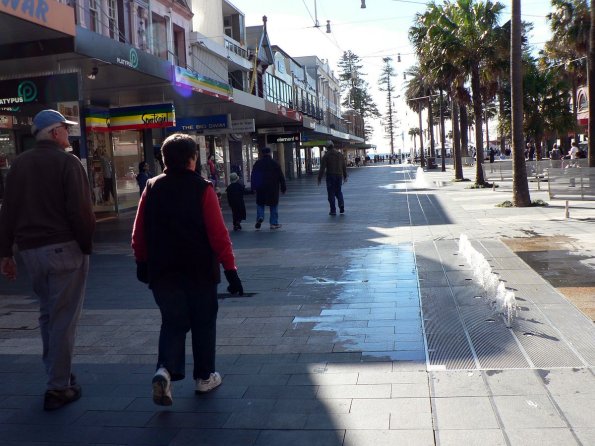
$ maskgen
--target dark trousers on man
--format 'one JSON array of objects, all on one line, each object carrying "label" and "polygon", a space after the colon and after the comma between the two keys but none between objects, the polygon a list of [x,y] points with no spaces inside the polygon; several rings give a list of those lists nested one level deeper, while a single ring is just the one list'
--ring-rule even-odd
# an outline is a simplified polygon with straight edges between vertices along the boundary
[{"label": "dark trousers on man", "polygon": [[343,180],[341,175],[332,175],[326,174],[326,184],[329,204],[331,213],[336,213],[335,197],[337,201],[339,208],[342,209],[344,208],[344,200],[341,188]]},{"label": "dark trousers on man", "polygon": [[185,344],[187,331],[191,331],[193,356],[194,361],[193,378],[208,379],[211,373],[215,371],[216,325],[218,306],[216,284],[198,284],[191,280],[179,275],[158,279],[152,286],[152,291],[156,302],[160,309],[162,320],[159,340],[157,368],[165,367],[171,375],[172,381],[180,380],[185,377]]}]

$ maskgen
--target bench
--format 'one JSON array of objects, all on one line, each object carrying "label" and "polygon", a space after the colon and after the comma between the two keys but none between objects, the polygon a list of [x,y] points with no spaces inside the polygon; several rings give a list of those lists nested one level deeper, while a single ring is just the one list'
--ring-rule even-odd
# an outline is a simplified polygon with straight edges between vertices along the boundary
[{"label": "bench", "polygon": [[[543,159],[541,160],[526,160],[525,163],[528,181],[537,181],[538,190],[541,190],[540,182],[546,179],[546,171],[551,168],[564,167],[564,164],[571,160],[555,160]],[[513,160],[500,160],[493,163],[489,163],[487,162],[482,164],[485,179],[493,181],[496,180],[504,181],[505,180],[513,180]],[[584,161],[582,160],[572,160],[575,161]]]},{"label": "bench", "polygon": [[565,207],[565,217],[569,219],[569,201],[595,201],[595,167],[568,167],[564,168],[550,168],[547,170],[548,188],[548,192],[550,200],[563,200],[566,202]]}]

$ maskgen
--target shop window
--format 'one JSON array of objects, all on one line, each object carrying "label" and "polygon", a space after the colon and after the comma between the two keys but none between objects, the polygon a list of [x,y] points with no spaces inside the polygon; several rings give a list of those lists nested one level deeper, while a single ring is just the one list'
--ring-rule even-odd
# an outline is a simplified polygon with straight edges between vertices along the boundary
[{"label": "shop window", "polygon": [[98,0],[89,0],[89,29],[94,32],[100,33],[99,18],[100,17]]},{"label": "shop window", "polygon": [[165,18],[154,13],[152,15],[152,32],[153,54],[161,58],[167,59],[167,27]]}]

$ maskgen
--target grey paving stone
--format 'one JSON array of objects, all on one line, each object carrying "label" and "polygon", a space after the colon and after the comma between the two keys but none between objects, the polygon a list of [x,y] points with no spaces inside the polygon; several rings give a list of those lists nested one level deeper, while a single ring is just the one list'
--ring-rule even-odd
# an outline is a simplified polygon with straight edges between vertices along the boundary
[{"label": "grey paving stone", "polygon": [[590,428],[595,429],[595,399],[593,398],[593,394],[575,394],[571,395],[554,395],[554,399],[573,429],[574,428]]},{"label": "grey paving stone", "polygon": [[507,444],[502,433],[499,429],[458,430],[445,430],[444,429],[436,431],[437,444],[441,446],[459,446],[463,445],[468,446],[505,446]]},{"label": "grey paving stone", "polygon": [[389,398],[391,395],[391,384],[371,384],[369,385],[329,385],[319,386],[316,396],[318,398],[324,399],[333,398]]},{"label": "grey paving stone", "polygon": [[268,430],[260,432],[253,446],[302,446],[306,445],[311,446],[342,446],[345,433],[343,430],[283,430]]},{"label": "grey paving stone", "polygon": [[544,395],[529,395],[525,396],[495,396],[493,400],[500,416],[505,429],[557,428],[565,428],[565,424],[548,398]]},{"label": "grey paving stone", "polygon": [[352,406],[352,399],[328,399],[322,400],[318,399],[312,400],[307,399],[299,400],[295,399],[293,400],[279,400],[274,402],[274,412],[281,413],[318,414],[322,414],[345,413],[349,413]]},{"label": "grey paving stone", "polygon": [[430,388],[433,397],[446,397],[469,396],[488,396],[488,392],[480,372],[474,371],[434,371],[430,373]]},{"label": "grey paving stone", "polygon": [[357,384],[382,384],[386,383],[403,384],[428,384],[428,374],[424,371],[413,371],[409,372],[403,371],[372,372],[368,372],[364,370],[358,374]]},{"label": "grey paving stone", "polygon": [[595,399],[595,375],[588,369],[580,369],[575,368],[571,369],[563,369],[539,370],[538,372],[549,392],[554,395],[565,395],[581,393],[582,394],[589,394]]},{"label": "grey paving stone", "polygon": [[[261,413],[247,412],[242,413],[234,413],[228,418],[223,427],[230,429],[257,429],[262,430],[275,429],[292,430],[303,429],[307,422],[309,415],[300,413],[274,412],[268,414],[264,417]],[[324,419],[328,418],[323,414],[317,414],[314,416]]]},{"label": "grey paving stone", "polygon": [[579,444],[568,428],[561,428],[557,429],[553,428],[541,428],[539,429],[506,429],[506,433],[509,439],[511,446],[575,446]]},{"label": "grey paving stone", "polygon": [[579,439],[583,444],[584,445],[591,445],[595,444],[595,429],[587,429],[579,428],[574,430]]},{"label": "grey paving stone", "polygon": [[450,429],[494,429],[499,427],[488,397],[453,397],[451,398],[432,398],[432,403],[435,409],[434,418],[434,425],[437,430]]},{"label": "grey paving stone", "polygon": [[354,384],[358,383],[358,373],[316,373],[314,374],[295,374],[290,376],[287,385],[331,385]]},{"label": "grey paving stone", "polygon": [[221,446],[225,445],[244,446],[250,446],[254,445],[260,432],[258,430],[222,429],[182,429],[175,436],[167,446]]},{"label": "grey paving stone", "polygon": [[307,429],[329,429],[333,430],[340,429],[389,429],[390,417],[388,413],[384,414],[363,412],[357,412],[355,413],[336,413],[331,416],[322,416],[319,414],[309,415],[305,427]]},{"label": "grey paving stone", "polygon": [[490,390],[493,395],[538,395],[547,393],[542,381],[535,370],[489,370],[484,372]]},{"label": "grey paving stone", "polygon": [[343,446],[393,446],[397,445],[402,446],[434,446],[434,435],[432,430],[427,429],[425,430],[347,430]]}]

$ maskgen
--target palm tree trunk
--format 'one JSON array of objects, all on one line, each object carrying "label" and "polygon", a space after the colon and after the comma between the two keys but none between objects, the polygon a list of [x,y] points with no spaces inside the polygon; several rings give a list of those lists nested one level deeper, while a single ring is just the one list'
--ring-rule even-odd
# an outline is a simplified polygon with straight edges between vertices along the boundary
[{"label": "palm tree trunk", "polygon": [[442,160],[441,167],[441,171],[444,172],[446,171],[446,158],[445,135],[445,129],[444,114],[443,105],[444,107],[443,98],[443,91],[441,87],[440,92],[440,127],[441,149],[441,156]]},{"label": "palm tree trunk", "polygon": [[419,126],[420,131],[419,135],[420,145],[420,163],[421,167],[425,167],[424,147],[423,146],[423,137],[422,116],[422,109],[420,105],[419,112]]},{"label": "palm tree trunk", "polygon": [[591,24],[589,36],[588,69],[589,105],[588,143],[588,167],[595,167],[595,148],[593,144],[595,144],[595,93],[590,93],[595,91],[595,3],[591,0],[590,14],[591,20]]},{"label": "palm tree trunk", "polygon": [[499,91],[498,95],[499,97],[498,101],[499,103],[499,122],[500,144],[500,155],[504,155],[506,150],[504,130],[502,125],[502,121],[501,121],[504,116],[505,111],[504,108],[504,96],[502,91]]},{"label": "palm tree trunk", "polygon": [[513,205],[520,207],[525,207],[530,206],[531,202],[528,185],[525,161],[523,134],[523,91],[522,78],[521,19],[521,9],[520,0],[512,0],[511,44],[511,95],[512,117],[513,161]]},{"label": "palm tree trunk", "polygon": [[462,104],[460,106],[460,133],[462,156],[465,157],[469,157],[468,140],[468,115],[466,105]]},{"label": "palm tree trunk", "polygon": [[453,134],[453,159],[455,171],[455,180],[462,181],[464,178],[462,165],[461,148],[460,140],[459,115],[458,104],[452,99],[451,113],[451,117]]},{"label": "palm tree trunk", "polygon": [[432,98],[431,93],[428,98],[428,125],[430,144],[430,157],[435,158],[436,154],[435,153],[435,145],[434,132],[433,109]]},{"label": "palm tree trunk", "polygon": [[479,67],[475,64],[471,71],[471,81],[473,106],[475,117],[475,135],[476,157],[476,177],[475,184],[478,186],[483,186],[485,182],[484,178],[482,165],[483,161],[483,132],[482,119],[483,111],[480,87]]}]

